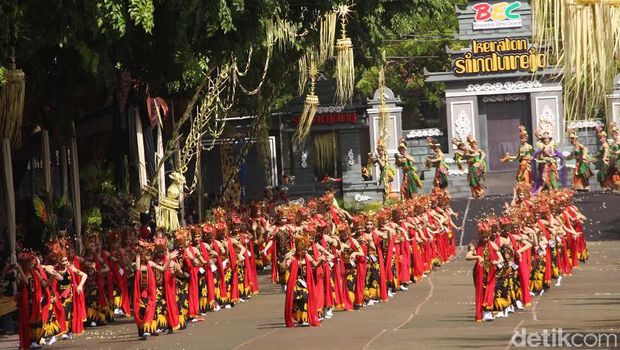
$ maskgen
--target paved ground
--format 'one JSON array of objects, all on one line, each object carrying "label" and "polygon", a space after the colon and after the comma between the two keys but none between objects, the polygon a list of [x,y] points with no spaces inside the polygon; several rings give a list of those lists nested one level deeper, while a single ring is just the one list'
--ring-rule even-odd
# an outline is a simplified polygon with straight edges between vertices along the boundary
[{"label": "paved ground", "polygon": [[[464,251],[460,250],[455,259],[433,273],[426,279],[382,305],[369,307],[357,312],[336,313],[333,319],[324,322],[321,327],[288,329],[283,326],[284,295],[263,281],[263,291],[252,300],[233,309],[207,315],[205,322],[191,325],[189,329],[177,334],[154,337],[146,341],[137,340],[135,326],[131,320],[123,320],[111,326],[88,332],[77,340],[60,342],[51,347],[57,349],[273,349],[281,348],[306,349],[438,349],[467,348],[508,349],[514,331],[526,328],[530,331],[557,328],[575,331],[620,332],[620,210],[620,195],[593,193],[577,197],[578,204],[591,220],[587,225],[590,261],[564,280],[561,287],[555,287],[534,301],[532,307],[508,318],[486,323],[473,323],[474,302],[471,272],[472,264],[463,259]],[[458,200],[453,205],[461,214],[460,219],[467,213],[464,233],[461,239],[464,245],[475,237],[474,221],[477,216],[498,209],[509,198],[495,196],[482,200]],[[0,338],[0,348],[12,348],[16,346],[15,337]]]}]

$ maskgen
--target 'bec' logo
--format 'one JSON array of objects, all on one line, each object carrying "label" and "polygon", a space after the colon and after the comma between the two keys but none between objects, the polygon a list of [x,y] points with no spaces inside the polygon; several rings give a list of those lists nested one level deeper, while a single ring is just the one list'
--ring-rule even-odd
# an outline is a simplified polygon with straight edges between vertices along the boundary
[{"label": "'bec' logo", "polygon": [[513,13],[521,7],[521,2],[517,1],[511,2],[513,3],[503,2],[494,4],[484,3],[479,3],[472,6],[472,8],[475,12],[475,22],[497,21],[512,20],[516,20],[521,18],[520,14]]}]

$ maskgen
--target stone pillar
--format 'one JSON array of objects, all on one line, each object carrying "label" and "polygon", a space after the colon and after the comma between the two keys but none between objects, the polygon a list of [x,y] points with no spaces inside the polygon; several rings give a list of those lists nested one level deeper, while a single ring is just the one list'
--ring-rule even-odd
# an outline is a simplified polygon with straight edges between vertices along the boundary
[{"label": "stone pillar", "polygon": [[308,194],[315,196],[316,192],[315,184],[316,182],[314,171],[314,159],[312,138],[309,137],[301,143],[293,143],[293,160],[291,166],[294,170],[295,178],[295,186],[289,189],[289,195]]},{"label": "stone pillar", "polygon": [[[396,104],[401,103],[400,97],[395,97],[393,91],[386,87],[384,91],[387,106],[390,114],[387,127],[389,133],[386,146],[386,151],[388,155],[388,161],[393,165],[395,161],[394,156],[398,151],[398,145],[402,132],[402,108]],[[380,133],[379,126],[379,116],[380,94],[379,90],[376,90],[372,99],[368,99],[368,105],[371,107],[367,109],[370,141],[370,151],[375,152]],[[392,185],[392,192],[399,192],[401,177],[400,170],[398,170]],[[379,180],[379,173],[377,168],[375,167],[373,175],[373,179]]]},{"label": "stone pillar", "polygon": [[[548,130],[550,131],[554,141],[558,143],[562,147],[568,145],[565,134],[563,102],[562,91],[548,91],[550,92],[531,93],[532,125],[532,134],[537,130]],[[532,135],[534,137],[534,143],[536,138]]]},{"label": "stone pillar", "polygon": [[615,79],[613,92],[608,96],[609,108],[610,110],[608,114],[608,118],[607,123],[614,122],[618,125],[620,125],[620,74],[618,74]]},{"label": "stone pillar", "polygon": [[361,153],[359,129],[341,129],[338,134],[339,140],[340,165],[342,177],[342,186],[344,191],[353,184],[361,181]]},{"label": "stone pillar", "polygon": [[478,107],[477,96],[467,96],[465,97],[450,97],[446,99],[447,113],[447,122],[449,153],[452,157],[455,147],[451,145],[451,141],[454,137],[458,137],[465,142],[467,136],[472,135],[482,144],[487,140],[480,140],[480,128],[477,116],[478,116]]}]

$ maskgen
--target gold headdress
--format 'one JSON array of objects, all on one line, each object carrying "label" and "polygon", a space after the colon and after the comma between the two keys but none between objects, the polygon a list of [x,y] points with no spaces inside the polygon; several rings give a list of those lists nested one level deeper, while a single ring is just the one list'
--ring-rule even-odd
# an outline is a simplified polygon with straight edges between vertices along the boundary
[{"label": "gold headdress", "polygon": [[519,134],[521,139],[527,139],[528,137],[529,136],[525,126],[523,125],[519,125]]},{"label": "gold headdress", "polygon": [[294,241],[297,252],[299,252],[306,251],[310,246],[312,241],[308,235],[304,234],[303,235],[299,235],[295,236]]},{"label": "gold headdress", "polygon": [[467,136],[467,141],[469,145],[472,145],[477,144],[477,139],[476,141],[475,137],[471,134]]},{"label": "gold headdress", "polygon": [[598,139],[603,138],[607,139],[607,134],[601,127],[597,126],[596,129]]},{"label": "gold headdress", "polygon": [[478,233],[479,237],[483,238],[484,237],[488,237],[490,236],[492,232],[492,228],[490,224],[485,220],[483,220],[477,223]]},{"label": "gold headdress", "polygon": [[567,131],[569,140],[574,140],[578,139],[578,136],[575,129],[573,128],[569,128]]},{"label": "gold headdress", "polygon": [[615,137],[619,134],[619,130],[617,125],[616,122],[612,122],[610,125],[610,134],[614,137]]},{"label": "gold headdress", "polygon": [[465,145],[462,140],[458,137],[454,137],[451,141],[453,145],[455,145],[457,148],[461,146],[465,146]]},{"label": "gold headdress", "polygon": [[181,228],[181,229],[176,230],[174,236],[174,244],[175,246],[185,248],[189,243],[190,232],[185,228]]},{"label": "gold headdress", "polygon": [[427,137],[427,142],[429,146],[429,147],[433,148],[434,147],[438,147],[441,145],[438,142],[438,141],[431,137]]},{"label": "gold headdress", "polygon": [[401,149],[406,150],[407,148],[407,143],[405,138],[403,137],[401,137],[399,141],[399,145],[398,149],[401,150]]}]

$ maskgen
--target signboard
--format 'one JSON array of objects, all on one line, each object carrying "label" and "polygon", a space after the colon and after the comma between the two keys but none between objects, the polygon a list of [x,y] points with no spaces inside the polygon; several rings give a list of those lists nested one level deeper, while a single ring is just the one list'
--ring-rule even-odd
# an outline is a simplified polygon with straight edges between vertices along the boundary
[{"label": "signboard", "polygon": [[[334,113],[316,114],[312,122],[312,125],[322,125],[345,124],[345,123],[356,124],[357,122],[357,112],[345,112],[343,113]],[[296,116],[292,118],[293,125],[299,124],[300,116]]]},{"label": "signboard", "polygon": [[548,60],[546,54],[540,52],[535,48],[529,45],[528,40],[524,38],[506,38],[495,40],[471,40],[471,51],[466,52],[464,55],[453,60],[453,73],[458,76],[491,74],[517,72],[527,72],[534,73],[539,70],[545,69],[548,65]]},{"label": "signboard", "polygon": [[472,8],[475,12],[473,27],[474,30],[480,30],[504,28],[519,28],[523,25],[521,15],[515,12],[523,5],[518,0],[513,2],[503,2],[492,4],[484,2],[473,5]]}]

